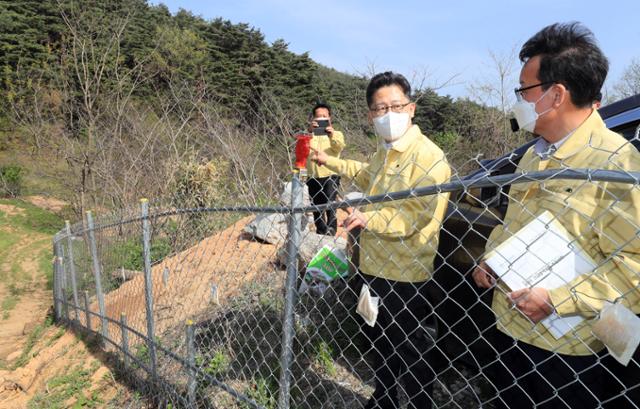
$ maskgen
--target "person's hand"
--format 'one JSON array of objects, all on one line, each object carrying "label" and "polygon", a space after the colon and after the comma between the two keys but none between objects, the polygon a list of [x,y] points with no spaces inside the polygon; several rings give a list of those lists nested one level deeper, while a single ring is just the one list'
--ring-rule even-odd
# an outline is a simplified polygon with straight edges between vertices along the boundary
[{"label": "person's hand", "polygon": [[308,130],[309,133],[313,134],[313,130],[319,126],[316,120],[312,120],[310,123]]},{"label": "person's hand", "polygon": [[325,128],[326,130],[326,132],[329,138],[332,138],[333,136],[334,129],[333,129],[332,125],[330,125]]},{"label": "person's hand", "polygon": [[355,208],[346,219],[343,223],[343,227],[348,231],[350,231],[355,228],[366,228],[367,220],[364,214]]},{"label": "person's hand", "polygon": [[512,303],[530,320],[535,324],[550,315],[553,311],[553,306],[550,298],[549,293],[546,289],[538,287],[526,288],[509,293],[508,296]]},{"label": "person's hand", "polygon": [[472,273],[472,277],[477,286],[481,288],[491,288],[496,284],[496,280],[495,275],[489,266],[483,261],[476,267]]},{"label": "person's hand", "polygon": [[326,162],[329,156],[322,150],[318,150],[311,148],[311,150],[310,159],[320,165],[324,165]]}]

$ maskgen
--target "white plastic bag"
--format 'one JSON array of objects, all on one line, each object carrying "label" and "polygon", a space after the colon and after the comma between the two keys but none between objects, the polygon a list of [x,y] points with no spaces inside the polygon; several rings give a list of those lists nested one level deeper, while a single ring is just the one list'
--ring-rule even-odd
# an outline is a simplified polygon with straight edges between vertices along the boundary
[{"label": "white plastic bag", "polygon": [[361,289],[356,312],[362,317],[369,326],[373,327],[377,319],[378,311],[379,297],[371,296],[368,285],[364,284]]},{"label": "white plastic bag", "polygon": [[618,303],[606,305],[601,311],[600,318],[592,325],[592,331],[595,336],[600,339],[614,358],[623,365],[627,366],[631,359],[640,342],[640,318],[623,305]]}]

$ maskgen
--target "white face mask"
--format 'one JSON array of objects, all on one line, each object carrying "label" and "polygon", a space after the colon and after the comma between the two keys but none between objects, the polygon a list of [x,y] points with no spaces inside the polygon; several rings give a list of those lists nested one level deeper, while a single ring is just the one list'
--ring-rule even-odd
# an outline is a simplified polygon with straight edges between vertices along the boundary
[{"label": "white face mask", "polygon": [[373,121],[376,133],[380,137],[387,143],[391,143],[399,139],[404,135],[408,128],[411,120],[409,113],[404,112],[398,113],[390,111],[382,116],[373,118]]},{"label": "white face mask", "polygon": [[550,88],[542,94],[535,102],[529,102],[519,97],[519,100],[513,105],[512,109],[519,128],[533,133],[534,131],[537,119],[551,110],[553,108],[550,108],[539,114],[535,110],[537,103],[552,89]]}]

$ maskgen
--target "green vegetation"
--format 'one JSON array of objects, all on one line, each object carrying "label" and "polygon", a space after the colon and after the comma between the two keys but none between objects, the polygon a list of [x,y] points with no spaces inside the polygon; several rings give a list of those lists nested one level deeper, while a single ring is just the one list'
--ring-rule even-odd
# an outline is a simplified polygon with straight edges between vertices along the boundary
[{"label": "green vegetation", "polygon": [[[64,221],[58,216],[50,212],[24,201],[16,199],[0,199],[0,205],[8,205],[17,208],[16,213],[11,215],[5,214],[4,218],[0,217],[0,223],[0,227],[4,225],[10,225],[19,227],[31,233],[53,234],[60,230],[64,225]],[[2,251],[4,239],[0,238],[0,251]],[[2,212],[0,210],[0,216],[2,216]]]},{"label": "green vegetation", "polygon": [[[335,123],[347,136],[346,157],[363,159],[375,149],[375,140],[366,119],[365,76],[349,75],[315,63],[307,54],[292,53],[283,39],[268,43],[259,29],[244,23],[235,24],[221,18],[206,20],[183,9],[172,15],[165,5],[151,5],[147,0],[83,1],[26,0],[19,2],[0,1],[0,21],[4,29],[0,36],[0,136],[0,166],[13,166],[26,191],[47,191],[68,197],[76,217],[89,208],[117,208],[134,203],[140,197],[172,199],[171,203],[192,207],[235,203],[260,204],[273,203],[290,168],[291,133],[306,126],[310,107],[320,98],[332,104]],[[415,89],[412,98],[418,106],[414,123],[446,150],[452,164],[465,164],[479,152],[492,157],[521,142],[508,131],[503,112],[465,99],[453,99],[428,88]],[[201,231],[217,229],[217,223],[195,217],[191,219]],[[93,58],[87,60],[73,50],[91,49]]]},{"label": "green vegetation", "polygon": [[38,272],[44,273],[47,279],[47,288],[52,288],[51,241],[49,234],[59,229],[63,225],[62,221],[58,216],[18,199],[0,199],[0,209],[4,208],[4,212],[0,211],[0,260],[4,261],[0,269],[0,279],[7,288],[8,293],[0,302],[0,319],[8,319],[11,312],[24,294],[32,289],[40,275],[32,271],[33,267],[25,264],[25,260],[34,259],[34,254]]},{"label": "green vegetation", "polygon": [[53,318],[49,315],[46,320],[41,324],[37,325],[29,335],[26,343],[19,358],[15,361],[13,365],[13,369],[21,367],[27,364],[33,356],[32,351],[35,345],[40,339],[45,330],[53,324]]},{"label": "green vegetation", "polygon": [[331,347],[328,343],[324,341],[320,341],[316,347],[316,351],[315,358],[316,364],[322,368],[328,376],[336,376],[337,372],[333,358],[333,351]]},{"label": "green vegetation", "polygon": [[0,304],[0,310],[2,313],[2,319],[4,320],[9,318],[10,311],[14,309],[18,301],[20,296],[24,293],[24,289],[19,287],[15,283],[11,283],[8,285],[9,295],[4,298]]},{"label": "green vegetation", "polygon": [[[142,271],[144,267],[143,250],[141,239],[130,239],[126,241],[114,244],[108,255],[109,259],[105,264],[114,266],[113,268],[121,267],[130,270]],[[153,240],[151,244],[150,254],[151,264],[161,260],[171,252],[171,247],[167,238],[158,238]]]},{"label": "green vegetation", "polygon": [[205,372],[215,377],[225,372],[228,368],[230,362],[228,357],[223,350],[216,350],[213,354],[209,360],[208,363],[204,369]]},{"label": "green vegetation", "polygon": [[0,196],[9,197],[16,197],[20,195],[22,187],[24,169],[18,165],[9,165],[0,167]]},{"label": "green vegetation", "polygon": [[[260,405],[268,409],[275,408],[277,403],[278,387],[276,380],[272,378],[267,379],[263,378],[255,378],[249,387],[245,392],[246,396],[253,400]],[[243,403],[240,406],[244,408],[249,406]]]},{"label": "green vegetation", "polygon": [[28,404],[28,409],[40,409],[67,408],[70,401],[73,401],[73,408],[92,408],[101,407],[104,402],[99,398],[99,391],[93,391],[90,396],[86,396],[87,390],[91,385],[91,377],[95,372],[100,364],[95,360],[91,367],[86,369],[79,365],[67,371],[62,375],[50,379],[47,384],[47,392],[37,394]]},{"label": "green vegetation", "polygon": [[[149,350],[146,344],[139,344],[134,347],[134,352],[133,354],[136,359],[141,363],[147,366],[150,362],[150,355]],[[134,367],[138,367],[138,363],[134,361],[133,364]]]}]

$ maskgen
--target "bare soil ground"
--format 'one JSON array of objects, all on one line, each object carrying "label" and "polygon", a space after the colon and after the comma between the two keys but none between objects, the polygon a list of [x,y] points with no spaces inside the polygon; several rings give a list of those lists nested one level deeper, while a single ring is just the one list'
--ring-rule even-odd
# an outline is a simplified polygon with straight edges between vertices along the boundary
[{"label": "bare soil ground", "polygon": [[[51,319],[47,318],[52,302],[51,290],[47,288],[47,280],[42,261],[51,247],[51,235],[31,230],[15,223],[14,217],[24,215],[26,210],[18,204],[4,203],[0,204],[0,330],[0,408],[26,408],[69,407],[85,400],[87,407],[99,407],[113,399],[121,388],[116,383],[109,370],[101,364],[71,332],[51,324]],[[86,386],[82,391],[75,390],[73,384],[79,382]],[[52,208],[51,203],[40,203],[47,209]]]}]

